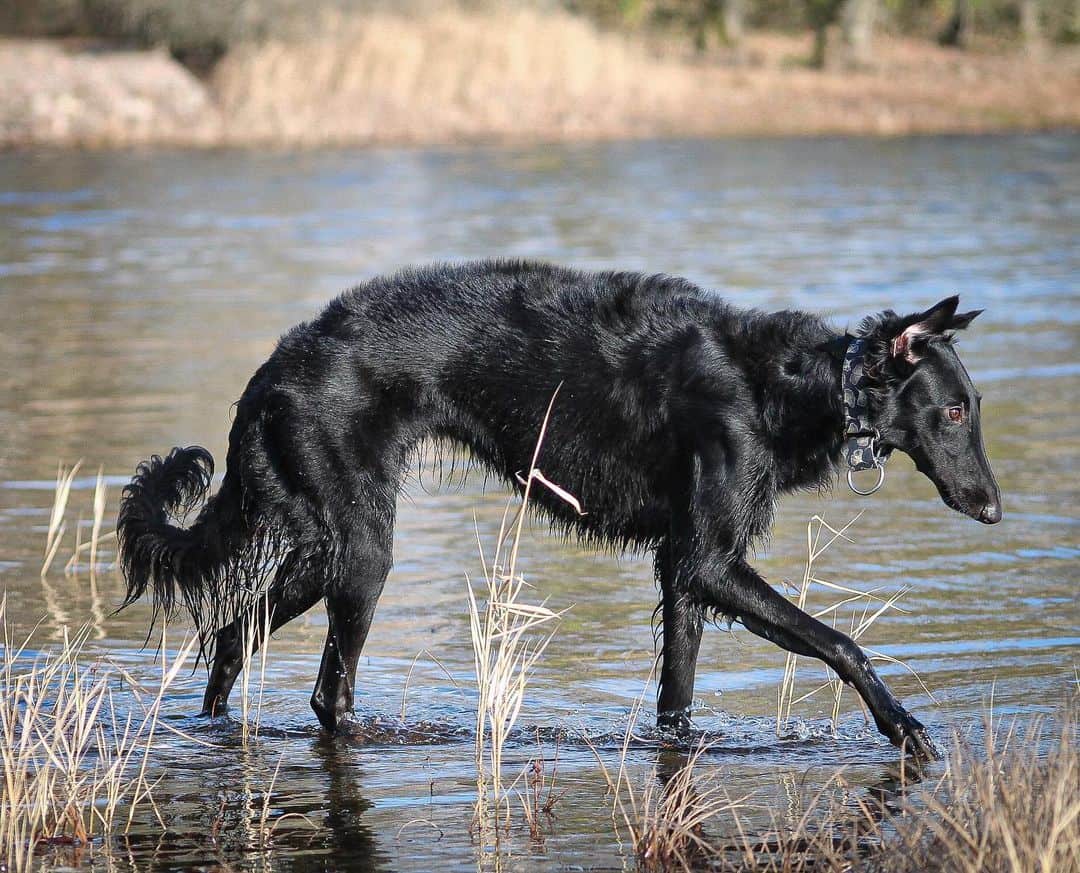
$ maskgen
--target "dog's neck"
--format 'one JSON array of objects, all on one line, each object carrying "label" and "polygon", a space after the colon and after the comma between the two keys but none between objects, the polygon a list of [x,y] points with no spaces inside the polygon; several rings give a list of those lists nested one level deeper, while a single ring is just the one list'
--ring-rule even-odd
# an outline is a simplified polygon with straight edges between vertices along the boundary
[{"label": "dog's neck", "polygon": [[845,419],[841,390],[842,353],[839,359],[829,351],[828,344],[842,338],[816,318],[803,314],[779,313],[761,318],[747,332],[746,339],[752,352],[743,356],[748,361],[747,376],[754,385],[763,423],[772,451],[778,489],[782,492],[828,485],[835,475],[844,439]]}]

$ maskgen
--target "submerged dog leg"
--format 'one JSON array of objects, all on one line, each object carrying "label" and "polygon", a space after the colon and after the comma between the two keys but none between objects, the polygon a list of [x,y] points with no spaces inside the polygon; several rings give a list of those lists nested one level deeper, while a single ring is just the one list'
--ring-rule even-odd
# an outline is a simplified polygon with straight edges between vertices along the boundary
[{"label": "submerged dog leg", "polygon": [[844,634],[808,615],[776,591],[744,561],[738,561],[730,569],[717,594],[724,610],[735,615],[748,630],[773,642],[788,651],[822,660],[846,683],[854,687],[871,711],[879,731],[895,745],[927,758],[941,757],[924,726],[904,708],[876,673],[869,659],[858,645]]},{"label": "submerged dog leg", "polygon": [[703,612],[676,583],[676,570],[669,545],[665,543],[657,550],[655,566],[661,589],[662,639],[662,658],[657,707],[657,726],[686,733],[691,727],[690,712],[692,705],[697,659],[703,627]]},{"label": "submerged dog leg", "polygon": [[358,661],[369,630],[376,606],[391,565],[391,554],[389,546],[351,563],[352,575],[347,579],[334,581],[327,592],[326,601],[329,626],[317,680],[311,699],[311,705],[324,728],[331,733],[337,732],[343,719],[353,709],[355,676]]},{"label": "submerged dog leg", "polygon": [[212,668],[204,696],[202,716],[220,715],[227,711],[229,694],[243,666],[245,656],[244,628],[252,626],[252,655],[259,650],[267,632],[264,622],[265,614],[270,614],[269,633],[272,633],[316,604],[322,598],[322,586],[312,578],[304,577],[279,586],[272,586],[267,595],[268,604],[257,603],[248,613],[217,632]]}]

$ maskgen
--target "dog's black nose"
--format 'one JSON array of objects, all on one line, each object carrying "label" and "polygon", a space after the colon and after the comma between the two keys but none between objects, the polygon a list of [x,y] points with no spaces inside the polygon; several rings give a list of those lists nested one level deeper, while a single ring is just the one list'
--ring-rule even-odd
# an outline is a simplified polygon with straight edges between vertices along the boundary
[{"label": "dog's black nose", "polygon": [[991,502],[984,505],[981,510],[978,518],[982,523],[989,524],[995,524],[1001,521],[1002,517],[1002,510],[1000,505],[996,503]]}]

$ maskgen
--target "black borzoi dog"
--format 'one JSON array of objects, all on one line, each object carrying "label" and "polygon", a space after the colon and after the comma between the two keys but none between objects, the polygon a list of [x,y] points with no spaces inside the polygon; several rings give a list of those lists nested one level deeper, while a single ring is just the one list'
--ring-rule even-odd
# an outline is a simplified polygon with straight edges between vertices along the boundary
[{"label": "black borzoi dog", "polygon": [[476,462],[520,490],[549,400],[561,385],[537,467],[582,502],[583,516],[543,489],[534,492],[538,506],[556,525],[603,546],[652,550],[661,597],[662,653],[657,720],[666,727],[687,728],[703,620],[726,616],[791,652],[821,659],[860,694],[886,738],[921,755],[935,754],[924,726],[901,706],[852,639],[809,616],[772,588],[747,562],[747,551],[768,531],[779,494],[830,484],[842,459],[878,467],[893,448],[909,454],[950,507],[990,525],[1001,519],[1000,495],[981,437],[979,396],[949,339],[979,313],[957,314],[955,296],[924,312],[902,316],[889,311],[865,318],[854,338],[803,312],[739,310],[683,279],[621,272],[584,272],[524,262],[483,262],[412,270],[368,282],[336,298],[317,319],[290,330],[250,381],[237,405],[222,484],[187,528],[174,524],[207,494],[214,464],[199,447],[180,448],[142,464],[124,494],[118,528],[128,604],[148,591],[168,616],[182,603],[195,618],[212,659],[204,712],[222,712],[242,663],[243,632],[263,609],[253,597],[266,590],[274,629],[325,599],[330,628],[311,703],[325,729],[335,732],[352,708],[357,662],[391,563],[395,505],[410,460],[423,439],[449,441],[464,447]]}]

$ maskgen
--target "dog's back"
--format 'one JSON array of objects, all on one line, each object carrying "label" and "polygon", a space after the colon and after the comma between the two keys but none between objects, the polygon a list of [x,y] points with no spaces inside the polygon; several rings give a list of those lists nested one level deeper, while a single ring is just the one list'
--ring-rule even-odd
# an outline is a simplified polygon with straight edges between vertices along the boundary
[{"label": "dog's back", "polygon": [[[741,366],[728,359],[727,344],[741,328],[743,315],[685,280],[628,273],[590,273],[525,262],[484,262],[406,271],[353,288],[331,303],[320,317],[289,332],[249,386],[240,405],[233,441],[252,446],[247,422],[258,419],[264,428],[268,458],[236,458],[252,468],[253,488],[265,487],[266,462],[318,503],[327,497],[314,493],[325,486],[351,491],[397,486],[402,457],[425,438],[445,439],[465,447],[477,461],[513,485],[531,460],[539,423],[555,390],[562,386],[538,465],[552,479],[578,496],[587,513],[580,516],[553,495],[537,494],[538,500],[557,520],[609,545],[653,545],[665,533],[669,511],[666,497],[671,484],[682,476],[680,443],[701,436],[692,432],[740,413],[749,417],[740,430],[745,434],[755,420],[752,393]],[[361,481],[352,481],[345,458],[363,458]],[[372,480],[371,468],[382,470],[386,482]]]}]

